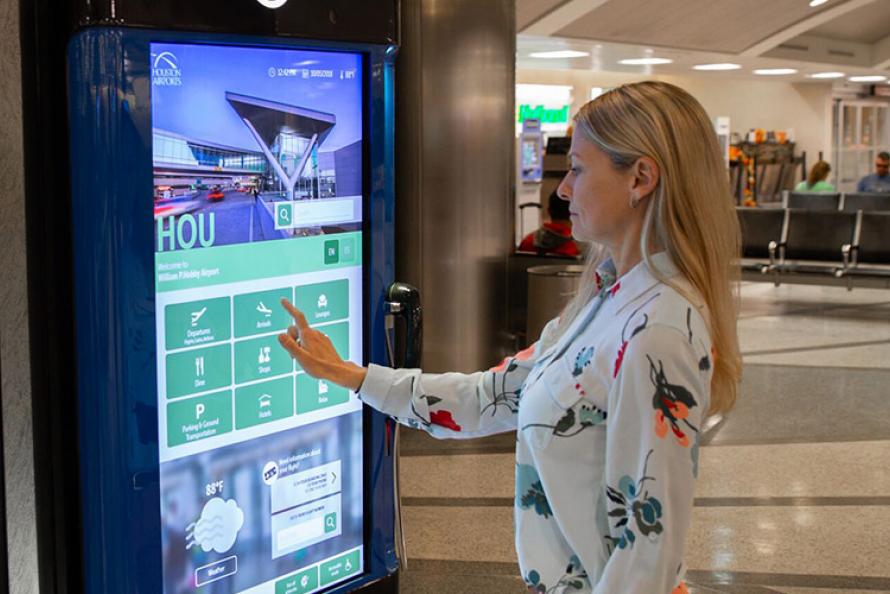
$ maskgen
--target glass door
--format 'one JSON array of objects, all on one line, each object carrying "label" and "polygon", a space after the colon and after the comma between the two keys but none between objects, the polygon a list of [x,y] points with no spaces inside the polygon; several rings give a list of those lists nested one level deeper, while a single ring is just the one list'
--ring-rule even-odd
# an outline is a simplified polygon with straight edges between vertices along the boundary
[{"label": "glass door", "polygon": [[836,186],[840,192],[855,192],[858,180],[874,171],[873,161],[878,153],[887,149],[890,144],[888,136],[888,103],[871,100],[849,100],[841,99],[836,102],[833,112],[833,164]]}]

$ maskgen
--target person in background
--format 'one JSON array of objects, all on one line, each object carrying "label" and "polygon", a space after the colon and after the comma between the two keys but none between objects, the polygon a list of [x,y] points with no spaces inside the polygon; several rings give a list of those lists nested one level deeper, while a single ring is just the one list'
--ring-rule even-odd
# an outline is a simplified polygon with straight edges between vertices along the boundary
[{"label": "person in background", "polygon": [[688,92],[660,80],[621,85],[586,104],[574,118],[570,169],[556,193],[569,204],[574,238],[597,246],[587,259],[578,292],[559,317],[550,321],[535,344],[486,371],[472,373],[424,373],[419,369],[394,369],[373,364],[365,368],[341,359],[329,338],[286,300],[281,300],[296,322],[278,339],[308,374],[356,391],[364,403],[439,438],[467,438],[516,431],[514,523],[516,551],[522,576],[530,592],[571,594],[687,594],[683,556],[693,508],[693,487],[699,471],[699,445],[707,415],[732,409],[741,375],[736,308],[740,230],[732,201],[714,199],[729,192],[725,166],[710,116]]},{"label": "person in background", "polygon": [[542,227],[536,231],[527,235],[520,243],[517,251],[530,252],[536,252],[540,254],[550,254],[576,257],[580,255],[581,251],[572,236],[572,226],[568,202],[560,198],[554,190],[548,198],[548,213],[551,221],[543,223]]},{"label": "person in background", "polygon": [[814,164],[810,171],[807,180],[800,182],[795,188],[795,192],[836,192],[835,187],[826,181],[831,169],[830,165],[826,162],[820,160]]},{"label": "person in background", "polygon": [[866,176],[861,179],[857,186],[857,192],[882,193],[890,193],[890,153],[883,151],[877,155],[875,163],[875,173]]}]

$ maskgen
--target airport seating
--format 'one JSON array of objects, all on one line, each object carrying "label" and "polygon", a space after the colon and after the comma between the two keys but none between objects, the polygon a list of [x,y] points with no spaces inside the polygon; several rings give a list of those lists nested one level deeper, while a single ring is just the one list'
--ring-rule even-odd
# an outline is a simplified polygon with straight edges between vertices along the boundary
[{"label": "airport seating", "polygon": [[764,281],[812,284],[841,285],[850,289],[855,286],[885,288],[890,288],[890,212],[869,212],[861,210],[854,212],[799,209],[767,209],[737,208],[743,239],[742,275],[745,280]]},{"label": "airport seating", "polygon": [[796,208],[812,210],[822,210],[826,211],[839,210],[841,199],[841,194],[837,193],[811,192],[789,192],[784,195],[783,206],[786,208]]},{"label": "airport seating", "polygon": [[882,193],[845,193],[842,198],[841,209],[848,212],[865,211],[890,211],[890,194]]},{"label": "airport seating", "polygon": [[843,261],[843,246],[852,243],[857,220],[856,213],[799,209],[789,208],[787,212],[787,223],[783,239],[777,244],[779,260],[775,265],[779,272],[788,273],[814,272],[819,273],[833,273]]},{"label": "airport seating", "polygon": [[846,279],[848,288],[852,287],[856,280],[881,279],[890,279],[890,212],[870,212],[860,211],[857,215],[856,233],[851,244],[843,246],[844,262],[842,269],[838,271],[838,277]]},{"label": "airport seating", "polygon": [[745,270],[767,272],[770,255],[769,246],[782,240],[785,220],[787,211],[782,209],[739,207],[737,212],[742,233],[743,249],[741,266]]}]

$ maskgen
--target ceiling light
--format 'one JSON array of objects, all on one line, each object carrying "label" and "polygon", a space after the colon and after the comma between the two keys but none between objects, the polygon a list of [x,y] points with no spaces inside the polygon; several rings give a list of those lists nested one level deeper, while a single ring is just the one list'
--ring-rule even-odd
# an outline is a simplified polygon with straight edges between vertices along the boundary
[{"label": "ceiling light", "polygon": [[886,80],[886,76],[876,75],[867,75],[863,76],[852,76],[848,79],[852,82],[878,82]]},{"label": "ceiling light", "polygon": [[554,59],[567,58],[573,58],[589,56],[590,54],[587,52],[572,50],[560,50],[556,51],[548,51],[529,53],[530,58]]},{"label": "ceiling light", "polygon": [[842,78],[846,75],[841,72],[822,72],[809,75],[810,78],[819,79],[829,79]]},{"label": "ceiling light", "polygon": [[693,66],[693,70],[708,71],[718,71],[735,70],[743,68],[741,65],[732,63],[714,63],[712,64],[701,64]]},{"label": "ceiling light", "polygon": [[792,74],[797,73],[797,70],[792,68],[773,68],[771,69],[758,69],[754,70],[754,74],[759,75],[769,76],[788,75]]},{"label": "ceiling light", "polygon": [[808,3],[810,7],[815,7],[819,6],[828,2],[828,0],[812,0]]},{"label": "ceiling light", "polygon": [[640,58],[628,59],[620,60],[619,63],[625,65],[655,65],[668,64],[673,62],[673,59],[661,58],[656,58],[653,57],[649,58]]}]

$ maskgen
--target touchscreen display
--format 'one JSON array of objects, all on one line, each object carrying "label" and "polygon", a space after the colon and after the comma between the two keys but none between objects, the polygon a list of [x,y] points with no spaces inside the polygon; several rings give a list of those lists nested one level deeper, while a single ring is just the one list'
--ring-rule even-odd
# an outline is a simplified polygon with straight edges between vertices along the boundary
[{"label": "touchscreen display", "polygon": [[213,593],[292,594],[323,591],[363,572],[363,449],[361,404],[353,392],[306,375],[279,344],[276,336],[292,323],[280,302],[285,297],[303,311],[311,325],[328,335],[343,358],[363,363],[362,279],[363,113],[362,55],[338,52],[156,43],[151,45],[151,92],[154,199],[157,378],[158,415],[164,591],[168,594]]}]

